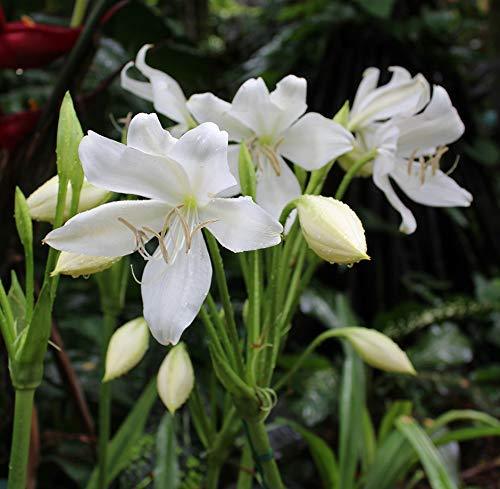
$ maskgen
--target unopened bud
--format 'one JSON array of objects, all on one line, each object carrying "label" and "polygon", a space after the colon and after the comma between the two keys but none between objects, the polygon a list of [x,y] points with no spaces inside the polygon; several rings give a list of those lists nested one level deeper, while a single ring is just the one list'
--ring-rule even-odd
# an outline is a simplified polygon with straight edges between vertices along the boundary
[{"label": "unopened bud", "polygon": [[160,367],[157,378],[157,387],[160,398],[167,408],[172,414],[181,406],[186,402],[194,386],[194,373],[192,364],[184,343],[180,343],[171,348]]},{"label": "unopened bud", "polygon": [[342,202],[329,197],[309,195],[304,195],[296,200],[296,206],[298,211],[301,228],[305,239],[312,250],[319,256],[330,263],[351,264],[370,258],[367,254],[367,248],[364,230],[361,221],[350,207]]},{"label": "unopened bud", "polygon": [[386,371],[415,375],[416,372],[405,352],[390,338],[378,331],[371,329],[359,327],[339,328],[339,335],[349,341],[355,350],[366,363],[376,368]]},{"label": "unopened bud", "polygon": [[59,256],[54,270],[51,272],[51,276],[62,275],[69,275],[74,278],[91,275],[100,272],[109,268],[122,257],[108,257],[84,255],[70,252],[66,252],[62,251]]},{"label": "unopened bud", "polygon": [[[32,219],[51,223],[54,221],[56,209],[59,185],[59,176],[54,176],[43,184],[28,197],[27,202]],[[113,193],[106,190],[98,188],[92,185],[86,180],[84,180],[79,199],[78,212],[82,212],[93,208],[107,201]],[[71,203],[72,191],[71,185],[68,185],[65,208],[64,218],[67,220]]]},{"label": "unopened bud", "polygon": [[115,331],[110,340],[108,347],[106,356],[105,371],[103,382],[109,381],[125,374],[137,365],[143,357],[149,346],[149,329],[147,324],[143,317],[139,317],[126,323]]}]

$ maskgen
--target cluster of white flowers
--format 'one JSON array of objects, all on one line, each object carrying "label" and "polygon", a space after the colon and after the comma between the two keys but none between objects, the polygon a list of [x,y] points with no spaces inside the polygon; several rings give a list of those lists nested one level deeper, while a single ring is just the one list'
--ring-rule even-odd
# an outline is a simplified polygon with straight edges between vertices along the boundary
[{"label": "cluster of white flowers", "polygon": [[[246,80],[229,104],[210,93],[196,94],[187,99],[179,85],[172,77],[147,65],[145,59],[149,46],[143,46],[134,63],[129,63],[122,71],[122,84],[125,89],[153,102],[155,110],[177,123],[168,130],[163,129],[156,114],[139,114],[132,118],[125,145],[91,132],[82,139],[79,154],[87,181],[98,188],[113,192],[136,195],[143,199],[111,202],[79,214],[44,238],[52,247],[71,253],[114,258],[138,251],[147,262],[141,281],[145,318],[155,338],[162,344],[176,343],[198,313],[209,291],[212,272],[210,260],[201,230],[206,227],[224,247],[236,253],[274,246],[280,242],[283,228],[278,219],[286,205],[301,196],[301,185],[286,160],[309,171],[316,170],[339,158],[342,166],[347,167],[369,151],[375,150],[375,159],[363,168],[403,217],[402,230],[410,234],[417,227],[414,217],[397,196],[390,183],[391,177],[411,199],[424,204],[436,206],[464,206],[470,204],[471,196],[438,168],[446,147],[463,133],[463,125],[445,90],[435,85],[431,97],[429,83],[420,75],[413,77],[403,68],[394,68],[391,82],[378,88],[379,70],[371,68],[366,71],[350,111],[344,108],[339,123],[313,112],[306,113],[306,80],[292,75],[283,78],[271,93],[261,78]],[[368,258],[362,225],[351,209],[330,199],[312,202],[302,199],[297,205],[307,242],[323,258],[341,264]],[[256,203],[248,196],[234,197],[240,193],[238,162],[241,143],[248,147],[256,168]],[[324,240],[324,221],[331,218],[344,222],[351,232],[332,234]],[[131,77],[129,71],[133,64],[149,81],[140,81]],[[342,247],[343,255],[332,259],[332,249]],[[308,212],[325,214],[308,223]],[[150,239],[159,243],[154,252],[147,246]]]}]

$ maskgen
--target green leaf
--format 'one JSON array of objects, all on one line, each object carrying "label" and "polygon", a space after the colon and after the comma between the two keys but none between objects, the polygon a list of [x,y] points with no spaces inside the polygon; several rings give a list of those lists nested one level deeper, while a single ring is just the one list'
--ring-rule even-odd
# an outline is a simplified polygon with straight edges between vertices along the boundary
[{"label": "green leaf", "polygon": [[343,369],[339,409],[339,480],[338,487],[342,489],[351,489],[355,487],[355,474],[361,450],[361,441],[363,437],[363,415],[365,408],[365,376],[363,363],[350,346],[345,346],[346,357]]},{"label": "green leaf", "polygon": [[365,407],[363,415],[363,442],[361,446],[361,450],[363,470],[366,471],[370,467],[373,462],[375,456],[376,448],[376,440],[375,433],[372,421],[368,409]]},{"label": "green leaf", "polygon": [[26,299],[22,288],[19,282],[16,274],[13,269],[11,272],[11,285],[7,296],[14,318],[14,322],[16,333],[17,337],[26,326]]},{"label": "green leaf", "polygon": [[[107,485],[110,486],[113,481],[117,476],[128,464],[135,455],[134,447],[143,434],[145,425],[152,407],[157,398],[156,383],[156,378],[152,378],[137,401],[132,410],[122,424],[108,445],[108,464]],[[87,489],[96,489],[98,482],[98,473],[97,468],[95,468],[87,485]]]},{"label": "green leaf", "polygon": [[180,478],[179,475],[179,464],[177,454],[177,445],[175,435],[174,423],[175,419],[174,416],[167,412],[164,416],[160,424],[157,434],[157,463],[155,471],[155,489],[162,489],[167,488],[176,489],[179,485]]},{"label": "green leaf", "polygon": [[457,489],[457,488],[446,468],[443,460],[439,452],[425,431],[418,425],[414,419],[407,416],[402,416],[396,422],[396,428],[400,431],[416,451],[426,473],[429,483],[433,489]]},{"label": "green leaf", "polygon": [[16,187],[15,194],[15,212],[14,214],[17,231],[23,246],[26,252],[31,252],[33,243],[33,238],[32,223],[28,205],[25,196],[18,186]]},{"label": "green leaf", "polygon": [[395,1],[396,0],[355,0],[363,9],[372,15],[381,18],[389,18],[391,15]]},{"label": "green leaf", "polygon": [[489,414],[474,410],[450,410],[436,419],[432,424],[429,431],[433,433],[452,422],[459,421],[474,421],[493,427],[500,427],[500,421],[494,417],[489,415]]},{"label": "green leaf", "polygon": [[394,428],[394,424],[397,418],[403,415],[410,415],[412,411],[412,405],[411,401],[402,400],[400,401],[395,401],[386,412],[380,424],[378,436],[378,443],[381,444],[386,438],[389,434]]},{"label": "green leaf", "polygon": [[240,179],[240,183],[243,195],[248,195],[255,199],[256,191],[256,176],[255,167],[249,150],[246,144],[242,143],[240,147],[238,164],[238,168]]},{"label": "green leaf", "polygon": [[334,453],[330,448],[326,442],[311,431],[303,427],[299,424],[293,421],[282,418],[280,418],[276,421],[280,424],[284,424],[290,426],[295,432],[299,433],[307,444],[310,452],[320,476],[324,488],[329,489],[337,486],[338,480],[338,468]]}]

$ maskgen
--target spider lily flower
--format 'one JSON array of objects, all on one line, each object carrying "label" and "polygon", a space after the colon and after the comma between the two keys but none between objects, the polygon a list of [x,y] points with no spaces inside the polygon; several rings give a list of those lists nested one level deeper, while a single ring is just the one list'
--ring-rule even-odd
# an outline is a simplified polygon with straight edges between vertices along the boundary
[{"label": "spider lily flower", "polygon": [[[186,133],[178,140],[162,128],[156,114],[138,114],[130,123],[126,146],[92,132],[83,138],[78,151],[86,178],[93,184],[111,191],[137,195],[148,199],[111,202],[79,214],[46,236],[45,242],[56,249],[75,253],[112,257],[123,256],[138,251],[147,262],[141,280],[144,315],[154,337],[162,344],[177,343],[182,333],[194,320],[210,288],[212,272],[210,260],[201,230],[205,226],[223,246],[234,252],[253,250],[273,246],[280,242],[283,229],[279,223],[248,197],[224,198],[219,195],[236,184],[227,162],[227,134],[212,123],[204,123]],[[153,238],[159,245],[152,254],[146,244]]]},{"label": "spider lily flower", "polygon": [[[122,72],[122,86],[137,95],[153,102],[155,110],[175,121],[177,125],[170,129],[174,135],[181,133],[197,123],[214,122],[222,129],[228,132],[230,141],[238,143],[245,142],[249,148],[257,168],[256,202],[277,219],[288,202],[301,195],[300,186],[295,175],[285,162],[284,157],[309,171],[317,169],[352,149],[352,135],[341,126],[317,113],[307,113],[306,94],[307,84],[305,79],[290,75],[278,82],[275,90],[270,93],[262,78],[248,80],[240,87],[231,104],[210,93],[195,94],[187,101],[179,85],[172,77],[147,65],[145,61],[146,53],[151,46],[147,45],[140,49],[134,64],[150,82],[143,82],[130,78],[127,71],[134,63],[127,64]],[[229,146],[229,163],[233,174],[238,180],[239,143]],[[239,192],[239,186],[229,190],[233,195]]]},{"label": "spider lily flower", "polygon": [[[237,92],[231,104],[218,99],[212,93],[193,95],[188,102],[188,107],[197,120],[201,118],[217,121],[229,134],[229,139],[237,143],[245,143],[249,149],[256,167],[256,202],[274,216],[278,218],[286,204],[301,195],[301,188],[295,174],[285,162],[284,158],[310,171],[318,169],[352,149],[353,136],[339,124],[317,113],[307,113],[306,94],[307,84],[305,79],[290,75],[278,82],[275,90],[270,92],[261,78],[247,80]],[[237,176],[239,144],[230,145],[229,157],[233,174]]]},{"label": "spider lily flower", "polygon": [[172,415],[173,413],[187,401],[194,386],[194,373],[192,364],[188,353],[184,343],[180,343],[172,348],[166,356],[160,367],[157,378],[157,387],[158,393],[162,401]]},{"label": "spider lily flower", "polygon": [[457,140],[464,133],[464,126],[445,89],[440,86],[434,86],[432,98],[423,111],[413,116],[396,119],[393,123],[393,129],[380,127],[374,131],[371,144],[384,148],[379,153],[373,164],[373,181],[385,194],[390,203],[400,214],[402,218],[400,230],[408,234],[413,233],[418,225],[412,213],[401,201],[391,185],[391,178],[410,199],[423,205],[435,207],[469,207],[473,197],[469,192],[460,186],[449,176],[439,168],[441,159],[448,149],[447,145]]},{"label": "spider lily flower", "polygon": [[358,217],[350,207],[344,203],[331,197],[304,195],[296,200],[296,206],[303,235],[310,248],[323,259],[331,263],[347,264],[349,265],[366,259],[370,259],[366,252],[367,248],[364,230],[361,222]]},{"label": "spider lily flower", "polygon": [[67,53],[71,50],[81,32],[81,28],[74,28],[39,24],[27,17],[23,17],[21,21],[15,22],[6,22],[3,11],[0,6],[0,68],[24,69],[41,67]]},{"label": "spider lily flower", "polygon": [[[39,221],[48,222],[52,223],[55,217],[59,184],[59,179],[57,175],[48,180],[37,189],[28,197],[27,201],[32,219]],[[93,186],[85,179],[81,188],[78,212],[82,212],[96,207],[105,202],[111,197],[112,193],[104,189]],[[65,210],[65,218],[67,218],[71,203],[72,193],[71,185],[69,185],[67,191]]]},{"label": "spider lily flower", "polygon": [[149,346],[149,333],[147,324],[144,318],[140,317],[126,323],[115,331],[110,340],[106,355],[105,368],[105,374],[103,378],[103,383],[112,380],[125,374],[137,365],[144,356]]}]

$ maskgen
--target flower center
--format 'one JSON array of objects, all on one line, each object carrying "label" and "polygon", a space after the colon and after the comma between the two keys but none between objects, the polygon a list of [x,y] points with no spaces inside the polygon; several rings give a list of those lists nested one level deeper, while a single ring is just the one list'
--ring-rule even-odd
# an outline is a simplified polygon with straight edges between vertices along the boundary
[{"label": "flower center", "polygon": [[259,137],[254,137],[246,142],[249,148],[252,158],[258,169],[262,171],[262,157],[265,161],[267,160],[275,172],[277,176],[281,176],[281,167],[277,152],[279,145],[283,142],[283,138],[278,139],[275,143],[273,136],[261,136]]},{"label": "flower center", "polygon": [[[442,146],[437,148],[436,152],[433,154],[416,158],[416,154],[418,149],[413,152],[408,159],[407,164],[407,171],[409,176],[412,176],[413,170],[415,166],[415,174],[418,175],[421,185],[425,183],[427,168],[431,168],[431,173],[434,177],[440,166],[441,157],[450,149],[446,146]],[[450,171],[453,171],[458,161],[457,160]]]}]

